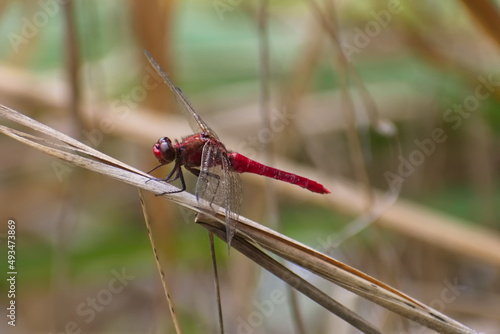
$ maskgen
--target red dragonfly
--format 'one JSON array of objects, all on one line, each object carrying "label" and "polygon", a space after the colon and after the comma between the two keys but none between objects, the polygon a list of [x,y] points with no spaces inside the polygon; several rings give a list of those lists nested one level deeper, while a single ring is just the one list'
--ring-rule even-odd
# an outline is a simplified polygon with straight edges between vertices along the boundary
[{"label": "red dragonfly", "polygon": [[195,122],[193,128],[196,134],[183,138],[180,143],[176,139],[174,143],[167,137],[161,137],[153,147],[153,152],[160,164],[148,173],[164,165],[174,162],[174,167],[164,179],[157,179],[170,183],[180,178],[181,188],[170,193],[182,192],[186,190],[182,166],[187,170],[198,177],[195,193],[197,199],[204,198],[211,206],[213,202],[225,209],[226,225],[226,238],[229,246],[235,232],[235,226],[242,198],[241,184],[238,173],[254,173],[279,180],[299,186],[316,193],[327,194],[331,192],[322,185],[307,178],[264,165],[235,152],[228,150],[215,133],[202,119],[195,111],[180,89],[174,85],[148,52],[144,51],[151,65],[180,100]]}]

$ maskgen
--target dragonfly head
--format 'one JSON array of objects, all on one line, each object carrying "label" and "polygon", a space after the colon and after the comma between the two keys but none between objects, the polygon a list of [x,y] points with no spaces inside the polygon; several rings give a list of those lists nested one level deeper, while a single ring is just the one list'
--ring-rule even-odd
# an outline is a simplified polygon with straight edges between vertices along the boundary
[{"label": "dragonfly head", "polygon": [[153,152],[155,156],[162,165],[167,164],[175,160],[176,154],[176,150],[170,139],[166,137],[162,137],[154,144],[153,148]]}]

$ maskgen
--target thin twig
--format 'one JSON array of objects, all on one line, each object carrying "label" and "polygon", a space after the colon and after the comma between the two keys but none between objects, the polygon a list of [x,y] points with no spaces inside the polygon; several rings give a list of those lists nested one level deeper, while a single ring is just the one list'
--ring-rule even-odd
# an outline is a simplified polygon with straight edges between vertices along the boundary
[{"label": "thin twig", "polygon": [[300,310],[297,291],[291,286],[287,286],[287,290],[290,301],[290,306],[291,304],[290,310],[292,314],[292,318],[294,322],[296,332],[299,333],[306,333],[304,322]]},{"label": "thin twig", "polygon": [[177,334],[181,334],[182,332],[174,310],[173,302],[170,296],[166,281],[166,278],[160,262],[157,250],[152,233],[152,232],[146,207],[142,193],[140,189],[138,189],[138,193],[140,200],[141,205],[147,230],[148,237],[152,248],[158,272],[159,272],[162,285],[168,305],[169,309],[175,329]]},{"label": "thin twig", "polygon": [[[270,129],[270,108],[271,99],[270,80],[270,65],[269,56],[270,50],[269,45],[268,22],[268,0],[260,0],[258,11],[258,26],[259,48],[260,92],[260,107],[261,123],[262,129]],[[267,213],[270,226],[276,229],[278,228],[279,218],[278,206],[277,202],[275,186],[272,180],[266,179],[265,184],[265,194],[267,206]],[[264,148],[264,162],[268,165],[274,165],[273,154],[273,145],[272,141],[266,141],[262,143]]]},{"label": "thin twig", "polygon": [[77,30],[73,11],[74,9],[74,1],[66,1],[62,5],[64,11],[65,33],[66,68],[70,90],[69,109],[72,120],[76,128],[83,128],[84,124],[84,120],[80,111],[81,89],[79,70],[80,68],[79,47]]},{"label": "thin twig", "polygon": [[214,275],[214,281],[216,292],[216,296],[218,311],[218,315],[220,330],[220,334],[224,334],[224,325],[223,318],[222,305],[220,289],[220,285],[217,266],[213,234],[210,232],[208,232],[209,242],[210,245],[211,259],[213,267]]}]

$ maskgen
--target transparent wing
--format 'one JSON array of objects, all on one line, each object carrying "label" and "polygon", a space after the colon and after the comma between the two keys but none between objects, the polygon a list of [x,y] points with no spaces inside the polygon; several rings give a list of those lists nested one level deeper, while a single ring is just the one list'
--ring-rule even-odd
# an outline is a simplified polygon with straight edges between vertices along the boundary
[{"label": "transparent wing", "polygon": [[[196,187],[196,196],[205,200],[211,205],[214,204],[225,208],[225,220],[227,228],[227,239],[229,245],[234,235],[236,226],[236,221],[238,217],[242,199],[242,191],[239,176],[236,172],[232,171],[225,148],[215,144],[212,146],[209,141],[204,147],[202,154],[202,163]],[[213,210],[212,207],[207,209]]]},{"label": "transparent wing", "polygon": [[226,153],[225,157],[222,161],[222,168],[226,176],[224,179],[224,188],[226,215],[227,233],[227,237],[228,245],[230,245],[232,239],[235,233],[236,226],[236,222],[238,218],[241,206],[242,200],[242,190],[240,178],[238,173],[232,171],[231,166]]},{"label": "transparent wing", "polygon": [[176,87],[162,70],[147,50],[143,50],[148,60],[151,65],[162,79],[167,86],[171,89],[176,96],[182,103],[183,107],[188,111],[192,118],[196,121],[198,129],[192,129],[196,132],[201,129],[204,132],[217,139],[219,139],[215,133],[203,120],[195,111],[188,100],[182,92],[180,88]]},{"label": "transparent wing", "polygon": [[[214,162],[216,151],[213,146],[206,143],[203,148],[201,161],[200,172],[196,185],[195,196],[196,194],[197,199],[201,198],[206,200],[210,203],[213,203],[218,205],[221,203],[215,197],[218,184],[223,176],[222,170],[218,170],[217,168],[211,168],[211,171],[209,171],[209,166],[215,164]],[[214,191],[214,186],[215,188],[215,194]]]}]

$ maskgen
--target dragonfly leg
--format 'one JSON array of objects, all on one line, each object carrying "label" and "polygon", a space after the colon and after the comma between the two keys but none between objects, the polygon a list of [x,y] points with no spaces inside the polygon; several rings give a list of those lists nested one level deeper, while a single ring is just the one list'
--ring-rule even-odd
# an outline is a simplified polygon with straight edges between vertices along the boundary
[{"label": "dragonfly leg", "polygon": [[161,181],[164,181],[169,183],[178,179],[179,178],[180,178],[181,184],[181,189],[169,192],[165,192],[155,195],[157,196],[161,196],[167,194],[179,193],[185,191],[186,189],[186,185],[184,179],[183,173],[181,168],[180,165],[177,169],[177,173],[176,173],[174,178],[172,180],[171,177],[173,173],[172,171],[169,175],[168,175],[166,179],[161,179]]},{"label": "dragonfly leg", "polygon": [[184,179],[183,173],[180,164],[176,162],[175,166],[174,167],[170,172],[164,179],[160,178],[152,178],[146,182],[153,180],[165,182],[170,183],[180,178],[181,182],[181,189],[169,192],[165,192],[155,195],[157,196],[161,196],[166,194],[170,194],[182,192],[186,190],[186,185]]},{"label": "dragonfly leg", "polygon": [[[179,172],[182,173],[180,165],[177,165],[177,163],[167,176],[162,180],[165,182],[169,183],[175,181],[178,177],[179,179]],[[177,173],[173,179],[172,177],[175,171]]]},{"label": "dragonfly leg", "polygon": [[163,166],[164,164],[161,163],[146,173],[149,174],[155,170]]},{"label": "dragonfly leg", "polygon": [[[175,165],[168,175],[164,178],[150,178],[150,179],[146,181],[146,183],[152,180],[157,181],[161,181],[169,183],[174,181],[178,178],[179,178],[178,172],[180,169],[180,165],[176,164]],[[176,172],[177,172],[176,176],[173,178],[172,179],[172,175]],[[153,170],[161,166],[163,165],[161,165],[156,167]],[[149,173],[152,171],[148,172]]]},{"label": "dragonfly leg", "polygon": [[180,178],[181,184],[181,190],[177,192],[181,192],[186,190],[186,186],[182,170],[179,166],[178,172],[175,178],[175,179]]}]

